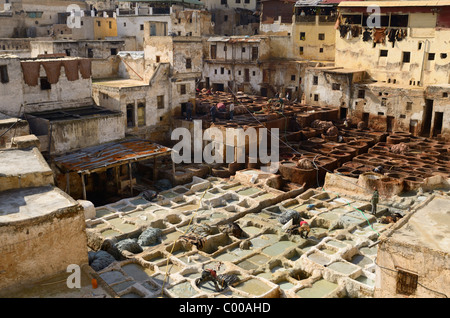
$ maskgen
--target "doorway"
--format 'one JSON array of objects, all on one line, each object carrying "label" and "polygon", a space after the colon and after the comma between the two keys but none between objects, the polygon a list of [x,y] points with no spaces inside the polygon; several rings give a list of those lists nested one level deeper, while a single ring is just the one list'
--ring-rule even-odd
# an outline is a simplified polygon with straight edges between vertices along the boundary
[{"label": "doorway", "polygon": [[362,120],[365,124],[365,128],[366,126],[368,129],[369,125],[369,121],[370,113],[365,112],[365,113],[362,114]]},{"label": "doorway", "polygon": [[423,114],[422,123],[421,136],[429,137],[430,133],[431,126],[431,122],[433,110],[433,100],[427,99],[426,98]]},{"label": "doorway", "polygon": [[386,130],[387,132],[391,132],[393,131],[394,117],[392,116],[387,116],[387,123]]},{"label": "doorway", "polygon": [[347,118],[347,110],[349,110],[345,107],[340,107],[340,119],[343,120],[346,118]]},{"label": "doorway", "polygon": [[441,134],[442,130],[443,118],[443,112],[435,112],[433,127],[433,132],[432,136],[435,137],[436,137]]}]

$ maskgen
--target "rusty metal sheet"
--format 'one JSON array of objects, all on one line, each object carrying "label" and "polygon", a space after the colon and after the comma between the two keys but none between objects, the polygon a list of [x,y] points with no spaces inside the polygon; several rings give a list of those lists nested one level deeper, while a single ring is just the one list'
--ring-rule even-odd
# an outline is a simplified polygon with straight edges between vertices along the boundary
[{"label": "rusty metal sheet", "polygon": [[128,139],[120,141],[108,143],[96,146],[88,147],[72,153],[53,158],[53,162],[65,172],[92,172],[96,170],[103,169],[113,166],[126,163],[131,160],[135,161],[148,159],[152,157],[171,153],[171,148],[166,147],[140,139]]},{"label": "rusty metal sheet", "polygon": [[339,7],[366,7],[370,6],[391,7],[407,7],[418,6],[416,7],[425,6],[432,6],[430,7],[439,6],[450,6],[450,0],[445,0],[423,1],[420,0],[416,1],[342,1],[339,5]]}]

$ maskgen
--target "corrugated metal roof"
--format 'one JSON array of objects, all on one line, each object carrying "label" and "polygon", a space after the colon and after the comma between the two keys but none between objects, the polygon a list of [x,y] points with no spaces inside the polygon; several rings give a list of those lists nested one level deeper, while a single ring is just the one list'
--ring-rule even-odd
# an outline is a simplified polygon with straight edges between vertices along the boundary
[{"label": "corrugated metal roof", "polygon": [[182,3],[190,4],[203,5],[204,3],[198,0],[118,0],[118,2],[130,2],[134,3],[138,2],[147,3],[171,3],[180,4],[178,3],[184,4]]},{"label": "corrugated metal roof", "polygon": [[154,155],[170,154],[171,148],[166,147],[140,139],[128,139],[120,141],[112,142],[96,146],[88,147],[75,152],[54,158],[53,162],[65,172],[81,172],[86,171],[93,172],[93,171],[110,167],[126,163],[132,160],[144,160],[156,156]]},{"label": "corrugated metal roof", "polygon": [[424,7],[432,6],[430,7],[439,6],[450,6],[450,0],[438,0],[430,1],[413,0],[409,1],[344,1],[339,4],[339,7],[366,7],[370,6],[391,7],[408,7],[412,6],[417,7]]}]

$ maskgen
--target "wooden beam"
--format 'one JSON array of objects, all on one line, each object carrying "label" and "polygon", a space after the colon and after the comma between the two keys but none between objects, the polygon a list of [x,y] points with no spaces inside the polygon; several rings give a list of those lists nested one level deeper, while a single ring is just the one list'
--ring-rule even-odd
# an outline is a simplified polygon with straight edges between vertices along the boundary
[{"label": "wooden beam", "polygon": [[84,175],[82,172],[81,177],[83,192],[83,199],[85,200],[87,199],[86,190]]}]

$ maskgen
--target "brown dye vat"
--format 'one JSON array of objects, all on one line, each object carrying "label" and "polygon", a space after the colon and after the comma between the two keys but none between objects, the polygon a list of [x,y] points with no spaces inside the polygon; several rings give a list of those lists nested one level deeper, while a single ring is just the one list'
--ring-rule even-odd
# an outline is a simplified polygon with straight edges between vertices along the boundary
[{"label": "brown dye vat", "polygon": [[358,169],[364,167],[364,165],[358,162],[354,161],[350,161],[343,164],[344,167],[348,167],[354,169]]},{"label": "brown dye vat", "polygon": [[328,141],[330,142],[326,142],[322,144],[322,146],[330,149],[333,149],[338,146],[343,145],[340,143],[335,142],[331,141]]},{"label": "brown dye vat", "polygon": [[384,176],[371,172],[366,172],[361,174],[360,173],[359,179],[363,187],[369,190],[370,191],[372,191],[373,187],[378,189],[380,185],[380,181]]},{"label": "brown dye vat", "polygon": [[369,150],[369,146],[366,142],[358,141],[360,140],[356,140],[348,143],[346,144],[350,147],[356,149],[357,153],[355,154],[358,155],[367,152],[368,148]]},{"label": "brown dye vat", "polygon": [[349,167],[341,166],[343,167],[338,168],[334,170],[334,173],[339,173],[345,176],[348,176],[353,177],[352,172],[355,169],[353,169]]},{"label": "brown dye vat", "polygon": [[404,179],[404,189],[407,191],[413,190],[417,189],[423,184],[424,180],[423,178],[414,176],[409,176],[405,178]]},{"label": "brown dye vat", "polygon": [[363,164],[367,164],[369,159],[377,158],[377,155],[375,154],[362,154],[353,158],[353,161],[359,163]]},{"label": "brown dye vat", "polygon": [[387,177],[397,179],[403,181],[404,178],[408,176],[407,175],[402,173],[396,172],[388,172],[390,173],[385,173],[385,174]]},{"label": "brown dye vat", "polygon": [[313,186],[316,182],[316,169],[301,169],[296,166],[296,162],[292,161],[284,161],[280,163],[279,170],[281,176],[285,179],[295,183],[301,184],[306,183],[306,186]]},{"label": "brown dye vat", "polygon": [[338,139],[338,135],[334,135],[330,136],[323,134],[321,134],[321,138],[328,142],[336,142]]},{"label": "brown dye vat", "polygon": [[307,140],[313,137],[317,136],[317,134],[316,130],[313,129],[308,127],[301,130],[301,132],[303,140]]},{"label": "brown dye vat", "polygon": [[382,155],[388,152],[390,150],[386,147],[376,146],[373,147],[368,150],[368,153],[378,154]]},{"label": "brown dye vat", "polygon": [[358,169],[354,169],[353,171],[352,169],[350,176],[357,178],[358,178],[360,174],[364,173],[364,171]]},{"label": "brown dye vat", "polygon": [[338,165],[341,165],[346,162],[351,160],[352,156],[350,153],[343,152],[338,150],[334,150],[330,152],[330,155],[338,160]]},{"label": "brown dye vat", "polygon": [[297,114],[296,119],[297,123],[302,127],[309,127],[315,118],[314,117],[313,113],[304,113],[302,114]]},{"label": "brown dye vat", "polygon": [[385,177],[380,179],[378,190],[381,195],[389,197],[390,196],[395,195],[402,192],[404,185],[403,180],[389,177]]},{"label": "brown dye vat", "polygon": [[320,144],[324,144],[325,142],[325,140],[321,138],[315,137],[311,137],[313,138],[309,138],[308,141],[316,145]]},{"label": "brown dye vat", "polygon": [[440,156],[441,153],[437,151],[431,149],[434,149],[432,148],[429,150],[425,151],[424,150],[423,155],[430,157],[436,157]]},{"label": "brown dye vat", "polygon": [[349,153],[351,156],[351,158],[355,157],[357,154],[357,149],[344,145],[342,145],[334,148],[334,149],[338,150],[342,152]]}]

